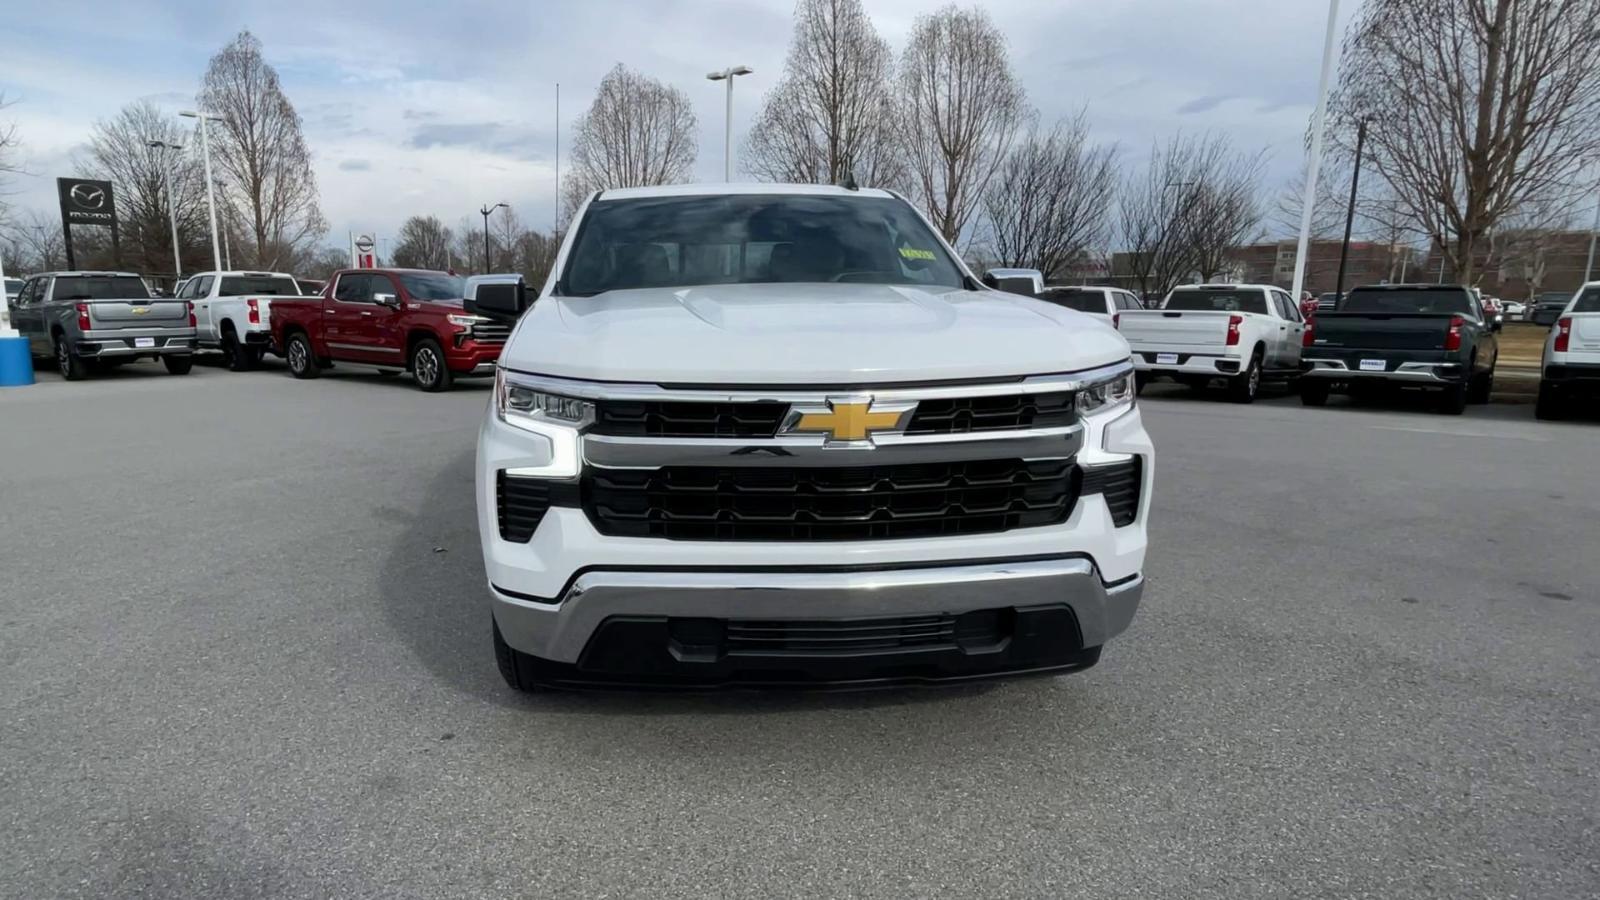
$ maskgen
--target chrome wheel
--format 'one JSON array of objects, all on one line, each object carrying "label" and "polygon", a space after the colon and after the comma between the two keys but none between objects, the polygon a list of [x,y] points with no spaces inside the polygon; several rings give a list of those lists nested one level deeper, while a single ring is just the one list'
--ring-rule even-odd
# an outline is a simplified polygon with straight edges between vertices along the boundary
[{"label": "chrome wheel", "polygon": [[422,385],[431,386],[436,383],[439,375],[439,361],[430,347],[422,347],[417,351],[413,363],[414,373],[417,379]]},{"label": "chrome wheel", "polygon": [[1261,379],[1261,371],[1259,365],[1252,365],[1248,375],[1248,386],[1249,394],[1252,398],[1257,395]]},{"label": "chrome wheel", "polygon": [[69,378],[73,375],[72,368],[70,350],[64,339],[56,343],[58,370],[63,377]]},{"label": "chrome wheel", "polygon": [[290,341],[288,349],[288,363],[291,370],[297,374],[305,371],[308,360],[308,352],[304,342],[298,337]]}]

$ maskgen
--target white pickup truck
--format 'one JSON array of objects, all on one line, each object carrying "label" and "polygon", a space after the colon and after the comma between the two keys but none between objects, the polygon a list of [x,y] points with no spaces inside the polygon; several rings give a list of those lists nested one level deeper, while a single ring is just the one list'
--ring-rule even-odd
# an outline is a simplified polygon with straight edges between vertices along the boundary
[{"label": "white pickup truck", "polygon": [[823,186],[752,184],[605,190],[588,199],[573,221],[537,302],[519,284],[471,283],[467,311],[518,322],[504,348],[478,442],[476,492],[497,662],[508,684],[522,691],[549,685],[750,686],[867,686],[1071,671],[1095,664],[1106,642],[1129,626],[1142,591],[1153,451],[1135,401],[1127,345],[1107,323],[1034,299],[987,289],[913,206],[893,192]]},{"label": "white pickup truck", "polygon": [[1535,412],[1537,418],[1548,420],[1565,418],[1579,401],[1595,402],[1600,399],[1600,281],[1585,283],[1561,311],[1547,337],[1542,360],[1540,382]]},{"label": "white pickup truck", "polygon": [[195,315],[198,344],[202,349],[221,350],[231,371],[244,371],[255,368],[264,353],[271,350],[270,304],[273,297],[299,297],[303,294],[296,280],[286,273],[244,271],[199,272],[189,277],[176,294],[176,298],[191,301]]},{"label": "white pickup truck", "polygon": [[1263,379],[1290,379],[1299,376],[1302,349],[1309,328],[1296,304],[1285,290],[1269,285],[1229,284],[1181,286],[1171,291],[1158,310],[1125,310],[1120,317],[1120,331],[1129,344],[1141,387],[1151,379],[1166,376],[1200,390],[1216,378],[1226,378],[1230,398],[1240,403],[1253,403]]}]

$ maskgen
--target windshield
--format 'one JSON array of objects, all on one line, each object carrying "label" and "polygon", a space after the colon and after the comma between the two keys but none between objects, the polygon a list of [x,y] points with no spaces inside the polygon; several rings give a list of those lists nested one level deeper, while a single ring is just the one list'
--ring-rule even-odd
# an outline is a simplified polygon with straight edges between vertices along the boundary
[{"label": "windshield", "polygon": [[1409,289],[1403,290],[1357,289],[1352,291],[1340,307],[1340,312],[1367,313],[1427,313],[1472,315],[1473,311],[1469,296],[1464,289]]},{"label": "windshield", "polygon": [[563,294],[583,296],[619,289],[719,284],[842,282],[962,287],[962,273],[932,232],[905,202],[890,198],[795,195],[718,195],[604,200],[592,204],[585,215],[560,286]]},{"label": "windshield", "polygon": [[1584,290],[1572,307],[1571,312],[1576,313],[1593,313],[1600,312],[1600,287],[1592,287]]},{"label": "windshield", "polygon": [[145,299],[152,297],[143,281],[138,276],[67,276],[56,279],[52,295],[53,300],[62,301],[85,300]]},{"label": "windshield", "polygon": [[1056,305],[1083,312],[1098,313],[1104,314],[1107,310],[1106,296],[1100,291],[1071,290],[1047,290],[1037,298]]},{"label": "windshield", "polygon": [[1173,292],[1162,309],[1181,311],[1199,311],[1242,312],[1264,314],[1268,312],[1265,294],[1260,290],[1181,290]]},{"label": "windshield", "polygon": [[402,273],[399,278],[405,290],[412,300],[425,301],[460,300],[464,295],[464,278],[443,273]]},{"label": "windshield", "polygon": [[219,287],[219,296],[238,296],[256,294],[286,296],[298,296],[301,291],[293,279],[286,276],[224,276]]}]

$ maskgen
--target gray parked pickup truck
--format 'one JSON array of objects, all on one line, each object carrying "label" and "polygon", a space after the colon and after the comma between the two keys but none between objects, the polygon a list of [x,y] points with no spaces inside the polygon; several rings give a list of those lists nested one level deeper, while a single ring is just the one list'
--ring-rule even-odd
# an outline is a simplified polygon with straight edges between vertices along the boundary
[{"label": "gray parked pickup truck", "polygon": [[1372,285],[1355,289],[1340,300],[1335,311],[1319,311],[1302,354],[1301,398],[1307,406],[1323,406],[1333,388],[1359,389],[1363,386],[1386,385],[1436,389],[1441,412],[1460,415],[1467,403],[1487,403],[1491,392],[1501,324],[1486,314],[1476,292],[1460,285],[1436,284]]},{"label": "gray parked pickup truck", "polygon": [[31,275],[16,298],[9,301],[13,326],[28,340],[34,357],[54,358],[64,379],[79,380],[94,371],[142,358],[160,358],[170,373],[182,375],[190,371],[196,346],[196,328],[190,306],[186,301],[154,298],[141,278],[132,273],[75,271]]}]

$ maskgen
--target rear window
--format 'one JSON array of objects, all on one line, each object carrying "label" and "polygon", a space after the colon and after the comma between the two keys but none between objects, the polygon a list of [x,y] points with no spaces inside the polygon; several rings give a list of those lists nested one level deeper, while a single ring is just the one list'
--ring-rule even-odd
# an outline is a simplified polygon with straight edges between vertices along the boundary
[{"label": "rear window", "polygon": [[1473,308],[1467,291],[1457,289],[1444,289],[1370,290],[1356,289],[1349,294],[1339,308],[1339,312],[1368,313],[1427,313],[1473,315]]},{"label": "rear window", "polygon": [[1578,298],[1574,304],[1571,311],[1577,313],[1591,313],[1600,312],[1600,288],[1587,288]]},{"label": "rear window", "polygon": [[1105,314],[1108,309],[1104,293],[1096,291],[1066,291],[1048,290],[1038,296],[1038,299],[1076,311]]},{"label": "rear window", "polygon": [[219,296],[265,295],[288,296],[299,296],[300,289],[293,279],[285,276],[223,276],[219,290]]},{"label": "rear window", "polygon": [[18,293],[24,285],[24,281],[17,279],[6,279],[4,283],[5,293],[12,294]]},{"label": "rear window", "polygon": [[443,273],[406,273],[398,276],[406,291],[413,300],[425,301],[458,300],[464,298],[464,278]]},{"label": "rear window", "polygon": [[1571,294],[1563,292],[1547,292],[1539,294],[1535,302],[1538,305],[1547,306],[1559,305],[1564,307],[1571,298]]},{"label": "rear window", "polygon": [[1265,292],[1258,290],[1180,290],[1172,293],[1162,309],[1176,311],[1207,311],[1267,314],[1268,308]]},{"label": "rear window", "polygon": [[138,276],[72,276],[60,277],[55,280],[52,299],[58,301],[136,299],[147,299],[151,296],[145,284]]}]

